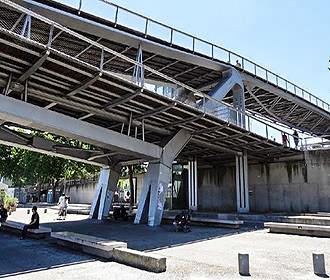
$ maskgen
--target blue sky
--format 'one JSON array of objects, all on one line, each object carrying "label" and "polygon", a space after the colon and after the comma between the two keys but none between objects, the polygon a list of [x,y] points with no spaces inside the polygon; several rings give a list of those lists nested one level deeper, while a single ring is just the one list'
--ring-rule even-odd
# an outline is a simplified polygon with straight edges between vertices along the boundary
[{"label": "blue sky", "polygon": [[[326,102],[330,102],[330,71],[328,70],[330,54],[330,0],[232,0],[228,1],[220,0],[205,0],[201,1],[181,0],[168,0],[164,1],[146,0],[114,0],[112,2],[157,20],[181,30],[187,32],[236,52],[277,73],[321,98]],[[84,0],[83,9],[103,17],[113,18],[113,11],[105,4],[101,4],[94,0]],[[142,23],[122,15],[119,19],[142,29]],[[79,0],[57,0],[61,2],[78,5]]]}]

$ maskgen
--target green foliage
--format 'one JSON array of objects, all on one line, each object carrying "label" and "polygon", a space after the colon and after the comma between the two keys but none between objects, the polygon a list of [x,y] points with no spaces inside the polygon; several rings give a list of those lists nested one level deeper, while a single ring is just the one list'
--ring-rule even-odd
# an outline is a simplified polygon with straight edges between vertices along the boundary
[{"label": "green foliage", "polygon": [[[143,174],[147,172],[147,165],[145,164],[136,164],[138,165],[133,165],[133,175]],[[124,166],[121,171],[121,176],[124,177],[128,177],[129,175],[129,168],[128,166]]]},{"label": "green foliage", "polygon": [[[99,167],[97,167],[74,161],[47,155],[18,148],[0,145],[0,176],[5,177],[11,180],[15,186],[22,186],[27,185],[42,184],[61,180],[62,179],[91,178],[99,171]],[[32,132],[32,135],[54,141],[60,145],[69,144],[78,148],[89,149],[89,145],[80,142],[75,140],[69,140],[65,138],[46,133],[36,132]]]},{"label": "green foliage", "polygon": [[5,194],[3,201],[4,208],[6,208],[8,210],[12,208],[16,208],[18,204],[18,199],[16,198],[10,197],[9,195]]}]

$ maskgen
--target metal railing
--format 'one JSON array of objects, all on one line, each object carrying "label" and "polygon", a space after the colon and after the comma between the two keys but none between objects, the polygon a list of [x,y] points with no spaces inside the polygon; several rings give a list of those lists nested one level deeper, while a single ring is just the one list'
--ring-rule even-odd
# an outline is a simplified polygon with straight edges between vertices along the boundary
[{"label": "metal railing", "polygon": [[[163,40],[172,45],[178,45],[189,49],[193,53],[200,53],[208,56],[213,60],[219,60],[241,69],[241,71],[247,72],[266,81],[267,83],[271,83],[277,87],[301,98],[329,112],[330,112],[330,104],[326,102],[295,84],[275,73],[235,52],[229,50],[220,46],[199,38],[188,33],[184,32],[172,27],[115,4],[107,0],[97,0],[107,4],[114,8],[114,17],[112,21],[115,25],[120,25],[124,26],[127,24],[121,21],[121,15],[125,13],[136,17],[144,21],[144,28],[138,32],[143,33],[145,38],[156,35],[151,33],[151,25],[153,24],[163,28],[163,29],[167,30],[167,38],[158,38]],[[183,36],[190,41],[190,46],[184,45],[180,45],[176,39],[177,35]],[[78,0],[78,5],[77,5],[79,12],[83,7],[83,3],[88,1]],[[209,50],[205,51],[198,47],[199,44],[202,44]],[[236,61],[238,61],[240,65],[237,65]]]},{"label": "metal railing", "polygon": [[[263,141],[271,140],[284,145],[284,146],[294,148],[295,137],[289,133],[256,118],[249,113],[241,111],[207,95],[197,90],[161,73],[109,48],[104,46],[98,42],[90,39],[78,33],[32,11],[12,2],[9,0],[0,0],[0,3],[3,3],[10,7],[15,9],[26,15],[31,16],[32,20],[38,20],[48,25],[50,41],[46,44],[40,39],[40,35],[35,37],[32,30],[30,38],[26,37],[20,33],[15,32],[8,26],[5,28],[0,25],[0,32],[4,32],[16,38],[39,46],[50,51],[58,54],[71,60],[76,61],[96,71],[101,71],[104,75],[108,75],[132,83],[132,81],[105,70],[103,68],[103,61],[105,53],[113,55],[130,63],[134,66],[142,67],[154,74],[178,86],[186,89],[201,97],[201,107],[197,104],[192,106],[200,110],[202,118],[206,114],[210,114],[228,123],[244,128],[246,132],[241,132],[241,134],[249,135],[253,133],[260,135],[266,139],[268,139]],[[59,30],[61,34],[66,33],[81,41],[87,43],[100,50],[102,57],[100,57],[100,67],[96,66],[65,53],[65,49],[57,49],[50,43],[52,38],[53,32],[55,28]],[[232,116],[226,119],[219,117],[217,110],[210,110],[205,104],[209,101],[217,106],[210,106],[213,108],[224,108],[229,111],[228,116]],[[283,142],[283,135],[286,135],[287,140]],[[299,138],[300,144],[303,138]]]}]

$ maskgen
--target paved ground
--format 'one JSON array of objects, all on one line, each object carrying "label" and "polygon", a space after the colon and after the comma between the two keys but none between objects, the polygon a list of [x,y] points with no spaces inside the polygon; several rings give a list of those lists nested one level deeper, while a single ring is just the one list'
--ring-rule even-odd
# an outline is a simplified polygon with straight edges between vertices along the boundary
[{"label": "paved ground", "polygon": [[[86,220],[87,216],[69,215],[68,220],[62,222],[54,221],[55,212],[51,210],[46,214],[41,213],[41,220],[56,231],[67,230],[95,235],[111,239],[127,241],[129,247],[144,250],[156,250],[157,254],[167,256],[168,269],[166,273],[156,274],[147,272],[112,262],[107,262],[82,254],[55,246],[51,242],[27,240],[21,241],[15,236],[0,233],[0,278],[5,277],[9,279],[29,280],[50,279],[54,280],[63,278],[84,280],[91,279],[184,279],[194,280],[199,279],[242,279],[247,278],[237,275],[237,252],[246,252],[250,254],[250,263],[251,279],[321,279],[312,273],[312,252],[320,252],[325,253],[327,269],[330,273],[330,239],[294,236],[278,234],[270,234],[265,230],[256,230],[250,227],[245,228],[239,232],[229,229],[198,227],[194,227],[192,233],[185,234],[172,232],[172,227],[168,225],[155,229],[118,222],[99,222]],[[20,209],[15,213],[9,219],[20,221],[29,220],[25,209]]]}]

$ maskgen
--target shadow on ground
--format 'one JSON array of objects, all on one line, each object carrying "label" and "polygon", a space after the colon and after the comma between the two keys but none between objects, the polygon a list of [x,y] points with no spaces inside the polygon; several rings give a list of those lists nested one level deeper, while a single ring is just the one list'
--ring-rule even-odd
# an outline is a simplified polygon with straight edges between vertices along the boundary
[{"label": "shadow on ground", "polygon": [[[149,227],[146,225],[135,225],[131,222],[126,222],[110,220],[102,221],[92,220],[86,219],[80,220],[42,223],[42,226],[52,228],[52,232],[68,231],[100,237],[111,240],[116,240],[126,242],[129,248],[144,251],[156,251],[160,249],[174,247],[232,235],[254,230],[254,225],[244,227],[239,230],[235,229],[217,228],[198,226],[192,226],[192,232],[189,233],[175,232],[173,226],[167,224],[154,228]],[[18,236],[10,235],[0,232],[0,246],[1,250],[0,259],[0,278],[11,276],[17,276],[33,272],[80,264],[86,262],[92,262],[98,260],[90,256],[63,248],[55,245],[55,241],[51,239],[45,240],[19,240]]]},{"label": "shadow on ground", "polygon": [[76,252],[53,246],[52,244],[46,241],[28,240],[19,240],[18,236],[10,235],[0,232],[0,278],[12,276],[17,276],[19,280],[21,275],[39,271],[54,269],[60,267],[75,265],[87,262],[92,262],[96,260],[90,256],[89,256]]},{"label": "shadow on ground", "polygon": [[126,242],[129,248],[144,251],[150,251],[182,245],[226,236],[240,233],[248,231],[255,230],[254,226],[243,227],[240,230],[236,229],[218,228],[198,226],[192,226],[192,232],[187,233],[179,232],[175,232],[173,225],[163,225],[153,228],[146,225],[134,225],[133,223],[110,220],[102,221],[85,219],[78,221],[64,221],[60,223],[47,223],[43,225],[52,228],[52,232],[64,231],[68,231],[100,237],[111,240],[114,240]]}]

